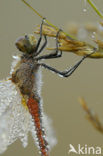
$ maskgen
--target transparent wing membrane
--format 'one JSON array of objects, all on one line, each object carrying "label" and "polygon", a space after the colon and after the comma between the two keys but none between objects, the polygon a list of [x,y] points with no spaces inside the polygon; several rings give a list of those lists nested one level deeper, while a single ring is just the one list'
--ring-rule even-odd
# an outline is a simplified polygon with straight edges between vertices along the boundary
[{"label": "transparent wing membrane", "polygon": [[31,116],[28,111],[21,103],[21,97],[19,93],[18,93],[14,84],[9,80],[4,82],[4,81],[0,83],[0,153],[4,152],[7,148],[7,146],[13,143],[18,138],[22,141],[24,148],[27,144],[27,135],[31,128],[32,123],[31,125],[32,119],[31,121]]}]

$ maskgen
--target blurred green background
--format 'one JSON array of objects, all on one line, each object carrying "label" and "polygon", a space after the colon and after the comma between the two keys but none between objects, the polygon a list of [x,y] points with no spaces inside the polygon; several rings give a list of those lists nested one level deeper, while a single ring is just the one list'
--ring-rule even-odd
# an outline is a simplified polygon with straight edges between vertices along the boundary
[{"label": "blurred green background", "polygon": [[[86,100],[90,108],[97,112],[102,121],[103,113],[103,84],[102,86],[103,78],[103,73],[102,69],[103,61],[102,59],[95,60],[91,59],[86,59],[83,63],[75,72],[71,77],[67,78],[61,78],[56,75],[48,71],[43,69],[43,82],[42,95],[44,103],[44,110],[53,121],[53,125],[58,140],[58,144],[53,148],[51,152],[51,156],[68,156],[69,144],[73,144],[76,149],[78,144],[92,146],[103,146],[103,135],[96,131],[85,118],[85,114],[82,109],[78,101],[78,96],[83,96]],[[34,29],[36,25],[41,23],[41,19],[36,15],[27,7],[19,0],[0,0],[0,79],[6,78],[9,74],[12,59],[12,55],[18,54],[18,51],[15,46],[15,40],[26,33],[33,33]],[[72,21],[84,23],[89,21],[98,22],[100,19],[88,4],[86,13],[83,12],[84,4],[84,0],[41,0],[28,0],[29,3],[36,9],[45,17],[54,24],[61,28],[63,28],[67,22]],[[8,148],[8,150],[1,156],[16,156],[20,155],[31,156],[39,156],[38,151],[31,137],[29,137],[29,146],[25,149],[23,148],[20,141],[17,141]],[[49,60],[45,62],[49,64],[58,69],[63,70],[76,62],[81,58],[73,54],[63,53],[63,57],[61,59]],[[94,1],[102,11],[103,4],[102,0]],[[74,154],[70,154],[71,156]]]}]

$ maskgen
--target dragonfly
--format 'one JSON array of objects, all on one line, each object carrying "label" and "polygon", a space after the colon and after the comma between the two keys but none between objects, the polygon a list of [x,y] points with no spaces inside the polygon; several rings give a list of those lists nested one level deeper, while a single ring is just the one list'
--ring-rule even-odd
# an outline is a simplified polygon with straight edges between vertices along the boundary
[{"label": "dragonfly", "polygon": [[[48,127],[50,126],[46,127],[47,123],[49,124],[47,117],[44,112],[43,109],[42,99],[40,93],[42,81],[41,83],[41,68],[48,69],[48,70],[53,72],[60,76],[65,78],[70,76],[77,68],[88,56],[88,55],[83,56],[73,67],[68,68],[68,70],[60,71],[42,62],[42,60],[58,58],[62,56],[62,51],[59,51],[58,46],[58,37],[60,33],[60,31],[57,32],[56,37],[56,50],[50,53],[51,54],[41,55],[46,47],[47,45],[47,36],[42,33],[43,31],[43,27],[45,19],[43,19],[41,24],[40,27],[40,36],[37,42],[35,36],[31,34],[23,36],[18,39],[17,40],[15,44],[17,48],[21,53],[21,55],[15,56],[13,57],[14,61],[11,68],[10,75],[6,80],[0,82],[0,122],[1,120],[0,129],[0,137],[1,141],[0,146],[0,153],[2,153],[7,149],[8,145],[12,144],[14,142],[19,138],[22,142],[24,147],[26,147],[28,142],[28,132],[31,132],[37,146],[41,155],[44,156],[49,156],[50,152],[50,150],[56,143],[56,139],[50,134],[49,134],[51,129],[52,131],[52,128]],[[40,44],[43,39],[44,43],[42,45]]]},{"label": "dragonfly", "polygon": [[[103,58],[103,41],[101,40],[95,39],[97,40],[92,40],[98,45],[95,47],[88,43],[81,41],[80,41],[74,37],[70,35],[69,35],[63,31],[59,31],[59,28],[54,25],[46,19],[46,23],[43,26],[42,30],[42,34],[51,37],[56,37],[56,48],[46,48],[49,50],[54,50],[58,51],[71,52],[77,55],[91,58],[95,59]],[[88,118],[96,129],[103,133],[103,127],[101,123],[96,115],[92,114],[91,110],[88,108],[84,100],[84,99],[81,98],[80,101],[81,104],[86,113]],[[87,1],[89,4],[95,11],[99,16],[102,20],[103,19],[103,15],[101,11],[99,11],[95,4],[91,1],[93,0],[87,0]],[[43,16],[36,10],[28,3],[24,0],[21,1],[23,2],[32,10],[41,18],[43,19]],[[93,27],[89,26],[89,27],[87,26],[86,28],[88,32],[92,30],[96,30],[94,26]],[[103,26],[103,22],[100,22],[101,27],[101,31],[99,35],[102,35]],[[35,33],[40,34],[40,26],[38,26],[36,31],[35,32]],[[79,62],[78,65],[74,66],[73,72],[71,70],[71,74],[69,76],[73,73],[76,66],[76,69],[79,65]],[[60,73],[61,75],[61,72],[58,72],[57,70],[53,69],[54,72],[56,72],[56,70],[58,74]],[[80,63],[82,62],[81,60]],[[83,59],[84,61],[84,58]]]},{"label": "dragonfly", "polygon": [[[1,153],[6,150],[7,146],[12,143],[18,138],[20,138],[25,148],[27,145],[27,135],[30,130],[32,134],[35,141],[36,139],[36,143],[42,156],[49,156],[49,153],[50,149],[56,142],[55,138],[52,137],[54,136],[48,136],[44,121],[46,119],[46,115],[43,112],[42,99],[40,94],[41,86],[41,67],[42,67],[51,71],[63,77],[69,77],[76,69],[82,62],[87,56],[84,57],[72,67],[62,72],[40,61],[47,59],[52,59],[60,57],[61,55],[58,50],[58,43],[56,39],[56,43],[57,49],[56,51],[46,55],[39,55],[44,52],[43,51],[47,44],[47,38],[46,36],[42,34],[42,29],[44,21],[44,19],[43,18],[42,23],[40,29],[40,37],[37,41],[34,35],[31,35],[33,34],[23,36],[18,39],[15,44],[17,48],[21,53],[21,55],[19,56],[14,56],[14,61],[11,69],[10,76],[6,81],[1,81],[0,86],[0,113],[1,123],[5,123],[4,124],[0,126],[0,131],[4,131],[1,133],[1,141],[2,139],[1,145],[2,149]],[[44,38],[44,42],[42,46],[40,48],[40,44],[42,40],[42,38]],[[58,37],[58,32],[57,34],[57,39]]]}]

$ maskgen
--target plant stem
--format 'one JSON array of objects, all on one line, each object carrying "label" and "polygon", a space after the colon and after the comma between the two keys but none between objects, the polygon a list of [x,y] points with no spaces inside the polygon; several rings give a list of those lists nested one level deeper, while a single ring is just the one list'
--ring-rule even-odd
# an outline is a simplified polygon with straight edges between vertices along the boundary
[{"label": "plant stem", "polygon": [[[28,3],[24,0],[20,0],[26,5],[34,12],[41,18],[43,19],[44,17],[35,9]],[[48,25],[49,23],[49,25],[57,30],[59,30],[59,28],[58,27],[54,25],[46,19],[45,20]],[[63,33],[67,36],[72,39],[76,39],[74,37],[70,35],[63,31]]]},{"label": "plant stem", "polygon": [[102,13],[96,6],[92,1],[93,0],[87,0],[87,1],[90,5],[101,18],[103,18],[103,14]]}]

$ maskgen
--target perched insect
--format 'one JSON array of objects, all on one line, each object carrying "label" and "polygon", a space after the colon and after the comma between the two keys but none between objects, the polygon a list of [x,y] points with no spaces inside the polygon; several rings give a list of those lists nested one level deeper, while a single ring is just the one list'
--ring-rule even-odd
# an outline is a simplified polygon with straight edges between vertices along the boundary
[{"label": "perched insect", "polygon": [[[60,51],[58,45],[58,41],[59,35],[61,31],[57,31],[56,36],[56,47],[55,51],[50,53],[50,54],[39,56],[43,51],[47,44],[47,38],[45,34],[44,36],[42,32],[44,20],[43,18],[42,24],[40,26],[40,37],[38,41],[36,41],[36,38],[32,35],[26,35],[23,37],[19,38],[16,42],[16,47],[22,52],[20,56],[17,56],[13,58],[17,60],[13,64],[10,76],[5,82],[2,81],[0,85],[0,122],[1,120],[0,129],[1,132],[0,135],[1,142],[0,147],[0,151],[1,153],[6,150],[7,146],[14,142],[17,138],[20,138],[23,143],[24,147],[27,145],[27,135],[29,131],[31,131],[34,139],[35,139],[38,146],[40,152],[42,156],[48,156],[50,151],[49,144],[51,148],[55,143],[55,139],[52,140],[47,134],[44,121],[46,117],[43,113],[42,102],[40,92],[41,83],[41,79],[40,68],[43,67],[48,70],[52,71],[62,77],[69,77],[77,68],[83,61],[86,58],[93,53],[96,51],[92,51],[91,53],[84,56],[72,67],[67,70],[63,71],[62,72],[46,64],[41,62],[42,60],[49,59],[57,58],[62,56],[62,51]],[[40,44],[43,37],[45,41],[41,47],[40,48]]]},{"label": "perched insect", "polygon": [[[46,68],[51,70],[61,75],[62,76],[67,77],[71,75],[72,73],[79,65],[84,59],[85,57],[94,58],[103,58],[103,41],[97,39],[93,41],[98,45],[95,47],[85,42],[80,41],[77,39],[76,39],[73,37],[62,31],[57,31],[60,29],[54,25],[47,20],[45,26],[44,24],[42,30],[43,28],[42,34],[51,37],[56,37],[56,48],[47,48],[50,50],[55,50],[57,55],[58,51],[72,52],[80,56],[84,56],[81,61],[76,64],[71,70],[70,73],[69,73],[65,75],[64,72],[57,71],[57,70],[53,68],[46,65],[45,66]],[[82,105],[87,114],[88,119],[92,122],[93,126],[101,132],[103,133],[103,127],[99,120],[97,116],[93,114],[92,113],[87,106],[84,100],[82,99],[80,99],[80,102]],[[90,25],[90,24],[85,25],[85,27],[86,31],[90,33],[93,31],[97,32],[102,38],[103,32],[103,22],[100,22],[100,26],[99,29],[94,25]],[[93,0],[87,0],[87,1],[90,5],[92,7],[102,20],[103,20],[103,16],[102,12],[98,10],[96,6],[92,1]],[[21,0],[31,9],[41,18],[43,18],[43,17],[38,11],[33,8],[24,0]],[[75,26],[72,30],[73,33],[77,34],[78,28],[76,27]],[[35,32],[35,33],[40,34],[40,25]],[[58,44],[59,42],[59,46]],[[85,12],[85,9],[84,10]]]},{"label": "perched insect", "polygon": [[[7,140],[7,144],[5,148],[19,137],[22,141],[24,145],[25,146],[26,146],[27,134],[30,130],[32,132],[34,139],[36,136],[36,139],[35,139],[42,156],[48,156],[49,154],[49,145],[52,146],[54,145],[50,145],[52,141],[48,141],[48,136],[46,136],[46,133],[44,121],[45,115],[43,114],[43,110],[41,100],[40,92],[41,80],[40,67],[43,67],[63,77],[69,77],[76,69],[82,62],[87,56],[88,55],[81,57],[83,58],[72,67],[62,72],[56,69],[41,62],[43,60],[47,59],[51,59],[61,57],[62,53],[58,49],[58,36],[60,31],[57,32],[56,38],[56,50],[53,52],[49,54],[40,56],[47,44],[47,37],[44,35],[42,35],[42,29],[44,21],[44,18],[40,27],[40,37],[37,42],[35,37],[32,35],[25,35],[24,37],[20,37],[15,43],[17,48],[22,52],[20,57],[16,57],[14,58],[18,61],[14,64],[10,74],[10,78],[6,81],[5,82],[1,82],[0,87],[0,106],[1,104],[0,111],[1,118],[4,114],[9,120],[7,125],[9,130],[6,139]],[[44,42],[42,46],[40,48],[40,44],[43,37],[44,38]],[[6,112],[10,112],[12,114],[6,114]],[[55,144],[55,141],[53,141],[53,144]],[[20,124],[21,126],[18,125]]]},{"label": "perched insect", "polygon": [[[16,47],[22,52],[20,56],[17,56],[13,58],[17,60],[13,64],[13,66],[10,74],[10,78],[6,81],[0,83],[0,113],[1,123],[3,114],[5,116],[3,120],[8,120],[4,122],[4,123],[8,121],[5,128],[4,134],[2,137],[2,133],[1,132],[1,137],[3,141],[1,142],[4,150],[3,151],[7,148],[7,146],[13,142],[19,137],[23,143],[24,146],[28,145],[27,144],[27,134],[30,130],[32,132],[34,139],[35,139],[42,156],[48,156],[49,154],[49,145],[52,146],[55,144],[55,138],[53,141],[53,145],[51,145],[52,139],[48,140],[48,136],[46,136],[46,133],[44,121],[45,115],[43,114],[43,110],[41,100],[40,92],[41,80],[40,67],[43,67],[63,77],[67,77],[71,75],[81,63],[87,56],[85,56],[77,63],[74,66],[67,70],[62,72],[39,61],[41,61],[47,59],[51,59],[61,57],[62,53],[58,49],[58,39],[56,39],[56,50],[53,52],[49,54],[40,56],[47,44],[47,37],[44,35],[42,35],[42,29],[44,21],[44,18],[40,27],[40,37],[37,43],[36,39],[34,35],[25,35],[24,37],[20,37],[16,42]],[[43,37],[44,38],[44,42],[42,46],[40,48],[40,44]],[[58,30],[56,37],[57,36],[56,38],[58,38],[59,32]],[[2,123],[0,129],[2,130]],[[3,137],[4,136],[6,141],[5,142]],[[9,128],[8,133],[7,131]],[[6,132],[7,134],[5,137]]]}]

